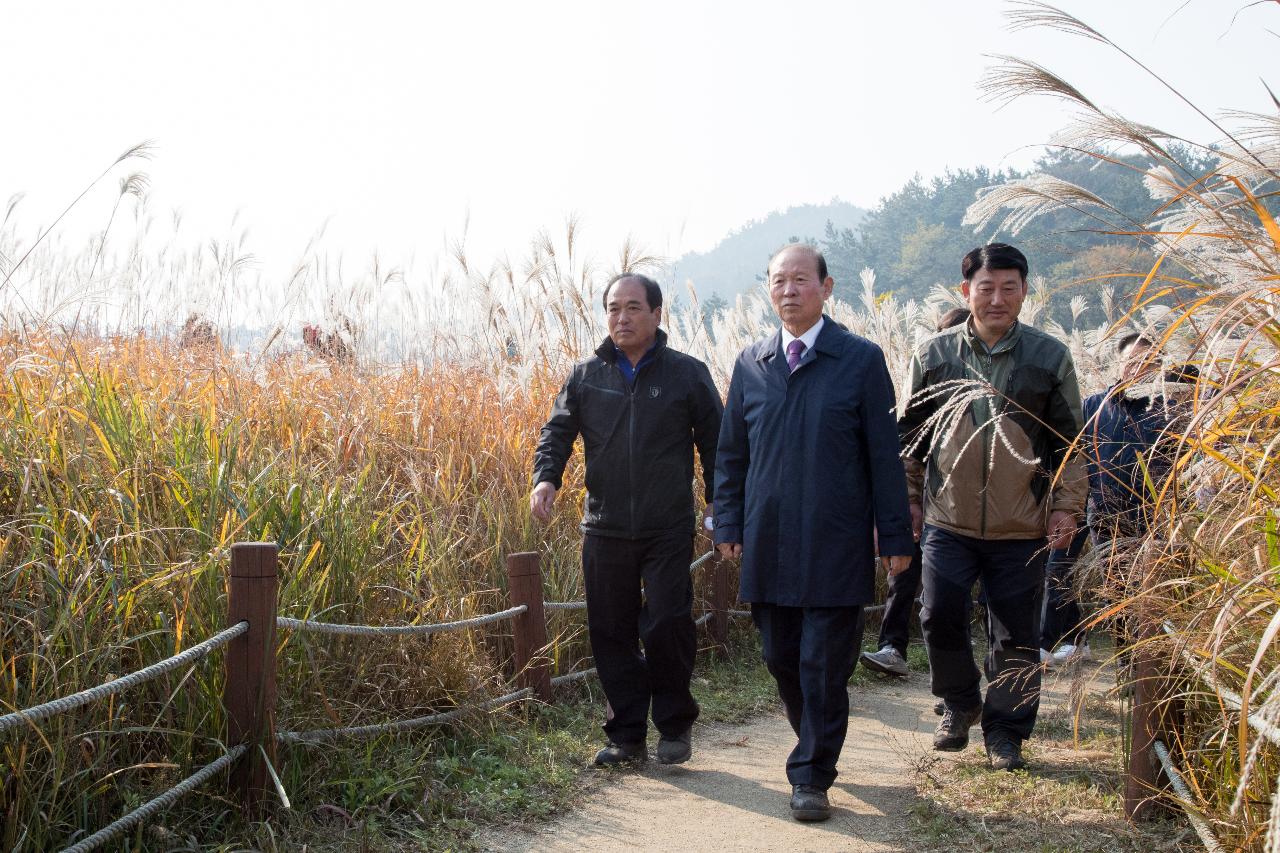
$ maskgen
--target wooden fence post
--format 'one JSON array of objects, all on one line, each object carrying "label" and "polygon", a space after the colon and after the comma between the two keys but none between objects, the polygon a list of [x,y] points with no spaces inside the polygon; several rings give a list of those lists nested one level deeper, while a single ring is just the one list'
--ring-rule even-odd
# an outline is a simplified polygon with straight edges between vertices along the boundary
[{"label": "wooden fence post", "polygon": [[728,631],[731,575],[729,562],[716,556],[711,558],[711,583],[709,632],[714,645],[716,655],[722,660],[728,658]]},{"label": "wooden fence post", "polygon": [[229,627],[243,621],[248,622],[248,631],[232,640],[226,647],[223,700],[228,722],[227,745],[248,744],[249,750],[231,772],[231,786],[249,817],[258,816],[268,793],[268,773],[263,751],[275,763],[275,732],[274,719],[276,692],[275,636],[278,586],[278,546],[274,543],[235,543],[231,548],[227,623]]},{"label": "wooden fence post", "polygon": [[1154,796],[1160,789],[1161,766],[1153,746],[1162,729],[1159,703],[1163,700],[1162,681],[1152,649],[1151,642],[1154,637],[1154,629],[1144,626],[1129,653],[1133,662],[1133,682],[1130,749],[1124,788],[1124,807],[1127,818],[1134,821],[1151,819],[1154,808]]},{"label": "wooden fence post", "polygon": [[550,660],[546,656],[547,639],[542,582],[538,552],[524,552],[508,555],[506,563],[510,601],[513,606],[526,605],[528,609],[513,621],[515,664],[521,686],[531,688],[536,698],[548,704],[551,700]]}]

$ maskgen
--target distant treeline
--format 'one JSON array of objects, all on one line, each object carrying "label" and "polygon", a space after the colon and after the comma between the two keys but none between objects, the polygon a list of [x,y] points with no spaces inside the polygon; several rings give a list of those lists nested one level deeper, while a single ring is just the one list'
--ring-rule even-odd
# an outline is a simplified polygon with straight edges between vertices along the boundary
[{"label": "distant treeline", "polygon": [[[867,266],[875,270],[877,293],[892,292],[901,299],[925,297],[936,284],[958,285],[960,257],[976,245],[994,240],[1014,243],[1027,252],[1034,276],[1044,275],[1052,291],[1050,314],[1066,326],[1072,325],[1071,299],[1083,295],[1089,307],[1075,319],[1076,324],[1095,325],[1104,322],[1100,293],[1110,287],[1120,302],[1142,282],[1139,276],[1097,279],[1111,273],[1147,273],[1155,259],[1132,235],[1121,235],[1081,204],[1038,217],[1020,233],[977,231],[963,223],[965,213],[982,189],[1038,173],[1050,175],[1105,199],[1131,221],[1133,230],[1140,230],[1158,209],[1143,183],[1150,162],[1144,155],[1115,156],[1109,163],[1059,150],[1039,158],[1030,170],[961,169],[927,180],[917,176],[866,213],[843,202],[797,207],[745,225],[708,253],[686,255],[673,265],[673,285],[692,280],[701,296],[704,314],[715,317],[735,295],[762,281],[769,254],[785,242],[806,241],[822,247],[837,285],[836,296],[854,302],[860,295],[860,273]],[[1186,149],[1175,151],[1189,174],[1202,175],[1212,170],[1213,160]],[[820,235],[814,224],[825,214],[825,232]],[[674,294],[679,301],[684,294],[681,285]]]},{"label": "distant treeline", "polygon": [[[1033,275],[1045,275],[1053,291],[1052,314],[1061,321],[1070,320],[1070,298],[1081,295],[1089,298],[1090,308],[1081,321],[1101,322],[1098,296],[1103,286],[1115,287],[1118,297],[1131,292],[1141,279],[1128,278],[1088,281],[1093,277],[1114,272],[1147,272],[1154,259],[1132,236],[1118,236],[1084,208],[1065,208],[1039,218],[1019,234],[977,232],[962,223],[966,211],[981,189],[1036,173],[1048,174],[1082,188],[1110,202],[1132,221],[1135,230],[1148,221],[1157,208],[1144,185],[1144,175],[1151,163],[1143,156],[1122,156],[1099,167],[1099,159],[1058,151],[1038,159],[1030,172],[1006,171],[993,172],[985,168],[954,171],[928,181],[917,177],[885,199],[854,228],[839,228],[829,224],[820,244],[838,283],[837,295],[847,298],[856,295],[860,270],[869,266],[876,271],[878,292],[891,291],[901,298],[923,298],[935,284],[954,284],[960,281],[959,260],[973,246],[994,240],[1014,243],[1024,250],[1031,262]],[[1213,161],[1182,150],[1178,154],[1190,172],[1199,175],[1211,170]]]}]

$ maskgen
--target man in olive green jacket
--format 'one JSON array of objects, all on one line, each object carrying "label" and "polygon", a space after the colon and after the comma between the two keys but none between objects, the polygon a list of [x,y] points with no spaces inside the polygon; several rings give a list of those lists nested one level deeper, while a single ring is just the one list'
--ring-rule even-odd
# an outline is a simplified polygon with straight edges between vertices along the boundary
[{"label": "man in olive green jacket", "polygon": [[[947,707],[933,739],[936,750],[961,750],[967,745],[969,727],[980,719],[991,766],[1010,770],[1022,767],[1021,744],[1033,731],[1040,692],[1039,633],[1047,548],[1067,546],[1083,513],[1088,486],[1085,468],[1067,453],[1082,426],[1080,394],[1070,353],[1062,342],[1017,320],[1026,291],[1027,260],[1020,250],[1002,243],[971,250],[962,261],[962,291],[972,313],[971,321],[924,340],[912,358],[909,390],[899,420],[913,521],[922,534],[923,568],[922,627],[930,658],[932,689]],[[974,583],[980,579],[986,592],[988,617],[987,695],[983,701],[969,633],[968,604]]]}]

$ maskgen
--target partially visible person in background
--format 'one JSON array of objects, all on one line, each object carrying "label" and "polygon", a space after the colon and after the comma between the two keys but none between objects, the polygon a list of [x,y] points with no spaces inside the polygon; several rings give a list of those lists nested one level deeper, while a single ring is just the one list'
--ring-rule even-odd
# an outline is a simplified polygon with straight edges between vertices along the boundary
[{"label": "partially visible person in background", "polygon": [[[1179,365],[1162,374],[1160,355],[1151,339],[1135,331],[1120,337],[1117,349],[1122,360],[1121,377],[1105,391],[1088,396],[1083,403],[1084,428],[1082,442],[1089,473],[1088,527],[1093,546],[1111,549],[1116,541],[1144,537],[1151,527],[1156,495],[1152,491],[1161,487],[1171,467],[1170,450],[1174,444],[1200,372],[1194,365]],[[1052,655],[1055,663],[1091,654],[1083,631],[1074,632]],[[1069,628],[1070,619],[1080,620],[1073,600],[1065,605],[1060,624]],[[1060,588],[1071,590],[1069,573]],[[1122,632],[1117,633],[1118,642],[1126,642]]]},{"label": "partially visible person in background", "polygon": [[1082,525],[1066,548],[1054,548],[1049,555],[1046,570],[1045,606],[1042,621],[1040,650],[1041,662],[1051,668],[1079,660],[1091,660],[1092,654],[1088,642],[1075,587],[1075,566],[1089,539],[1089,528]]},{"label": "partially visible person in background", "polygon": [[[916,599],[920,590],[922,569],[921,546],[917,541],[909,568],[902,573],[888,576],[888,590],[877,644],[878,652],[861,652],[860,660],[868,669],[887,675],[905,678],[909,673],[907,654],[910,620]],[[947,311],[939,318],[935,331],[939,332],[966,322],[971,317],[968,307],[956,307]]]}]

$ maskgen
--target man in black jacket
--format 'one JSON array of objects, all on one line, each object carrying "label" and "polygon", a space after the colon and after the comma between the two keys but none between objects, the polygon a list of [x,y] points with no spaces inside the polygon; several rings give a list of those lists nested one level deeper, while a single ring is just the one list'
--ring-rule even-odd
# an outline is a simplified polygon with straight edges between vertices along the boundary
[{"label": "man in black jacket", "polygon": [[547,521],[576,437],[583,437],[587,499],[581,528],[584,534],[582,555],[590,643],[610,710],[603,727],[610,742],[595,757],[599,766],[645,761],[648,713],[661,734],[656,754],[662,764],[684,763],[691,754],[691,728],[700,710],[689,689],[696,650],[690,571],[695,524],[692,494],[694,445],[702,463],[708,515],[712,510],[712,474],[723,406],[709,371],[701,361],[666,347],[666,334],[660,330],[662,295],[659,286],[646,276],[625,272],[607,285],[604,300],[609,335],[591,358],[576,365],[559,393],[535,453],[531,512],[538,520]]}]

